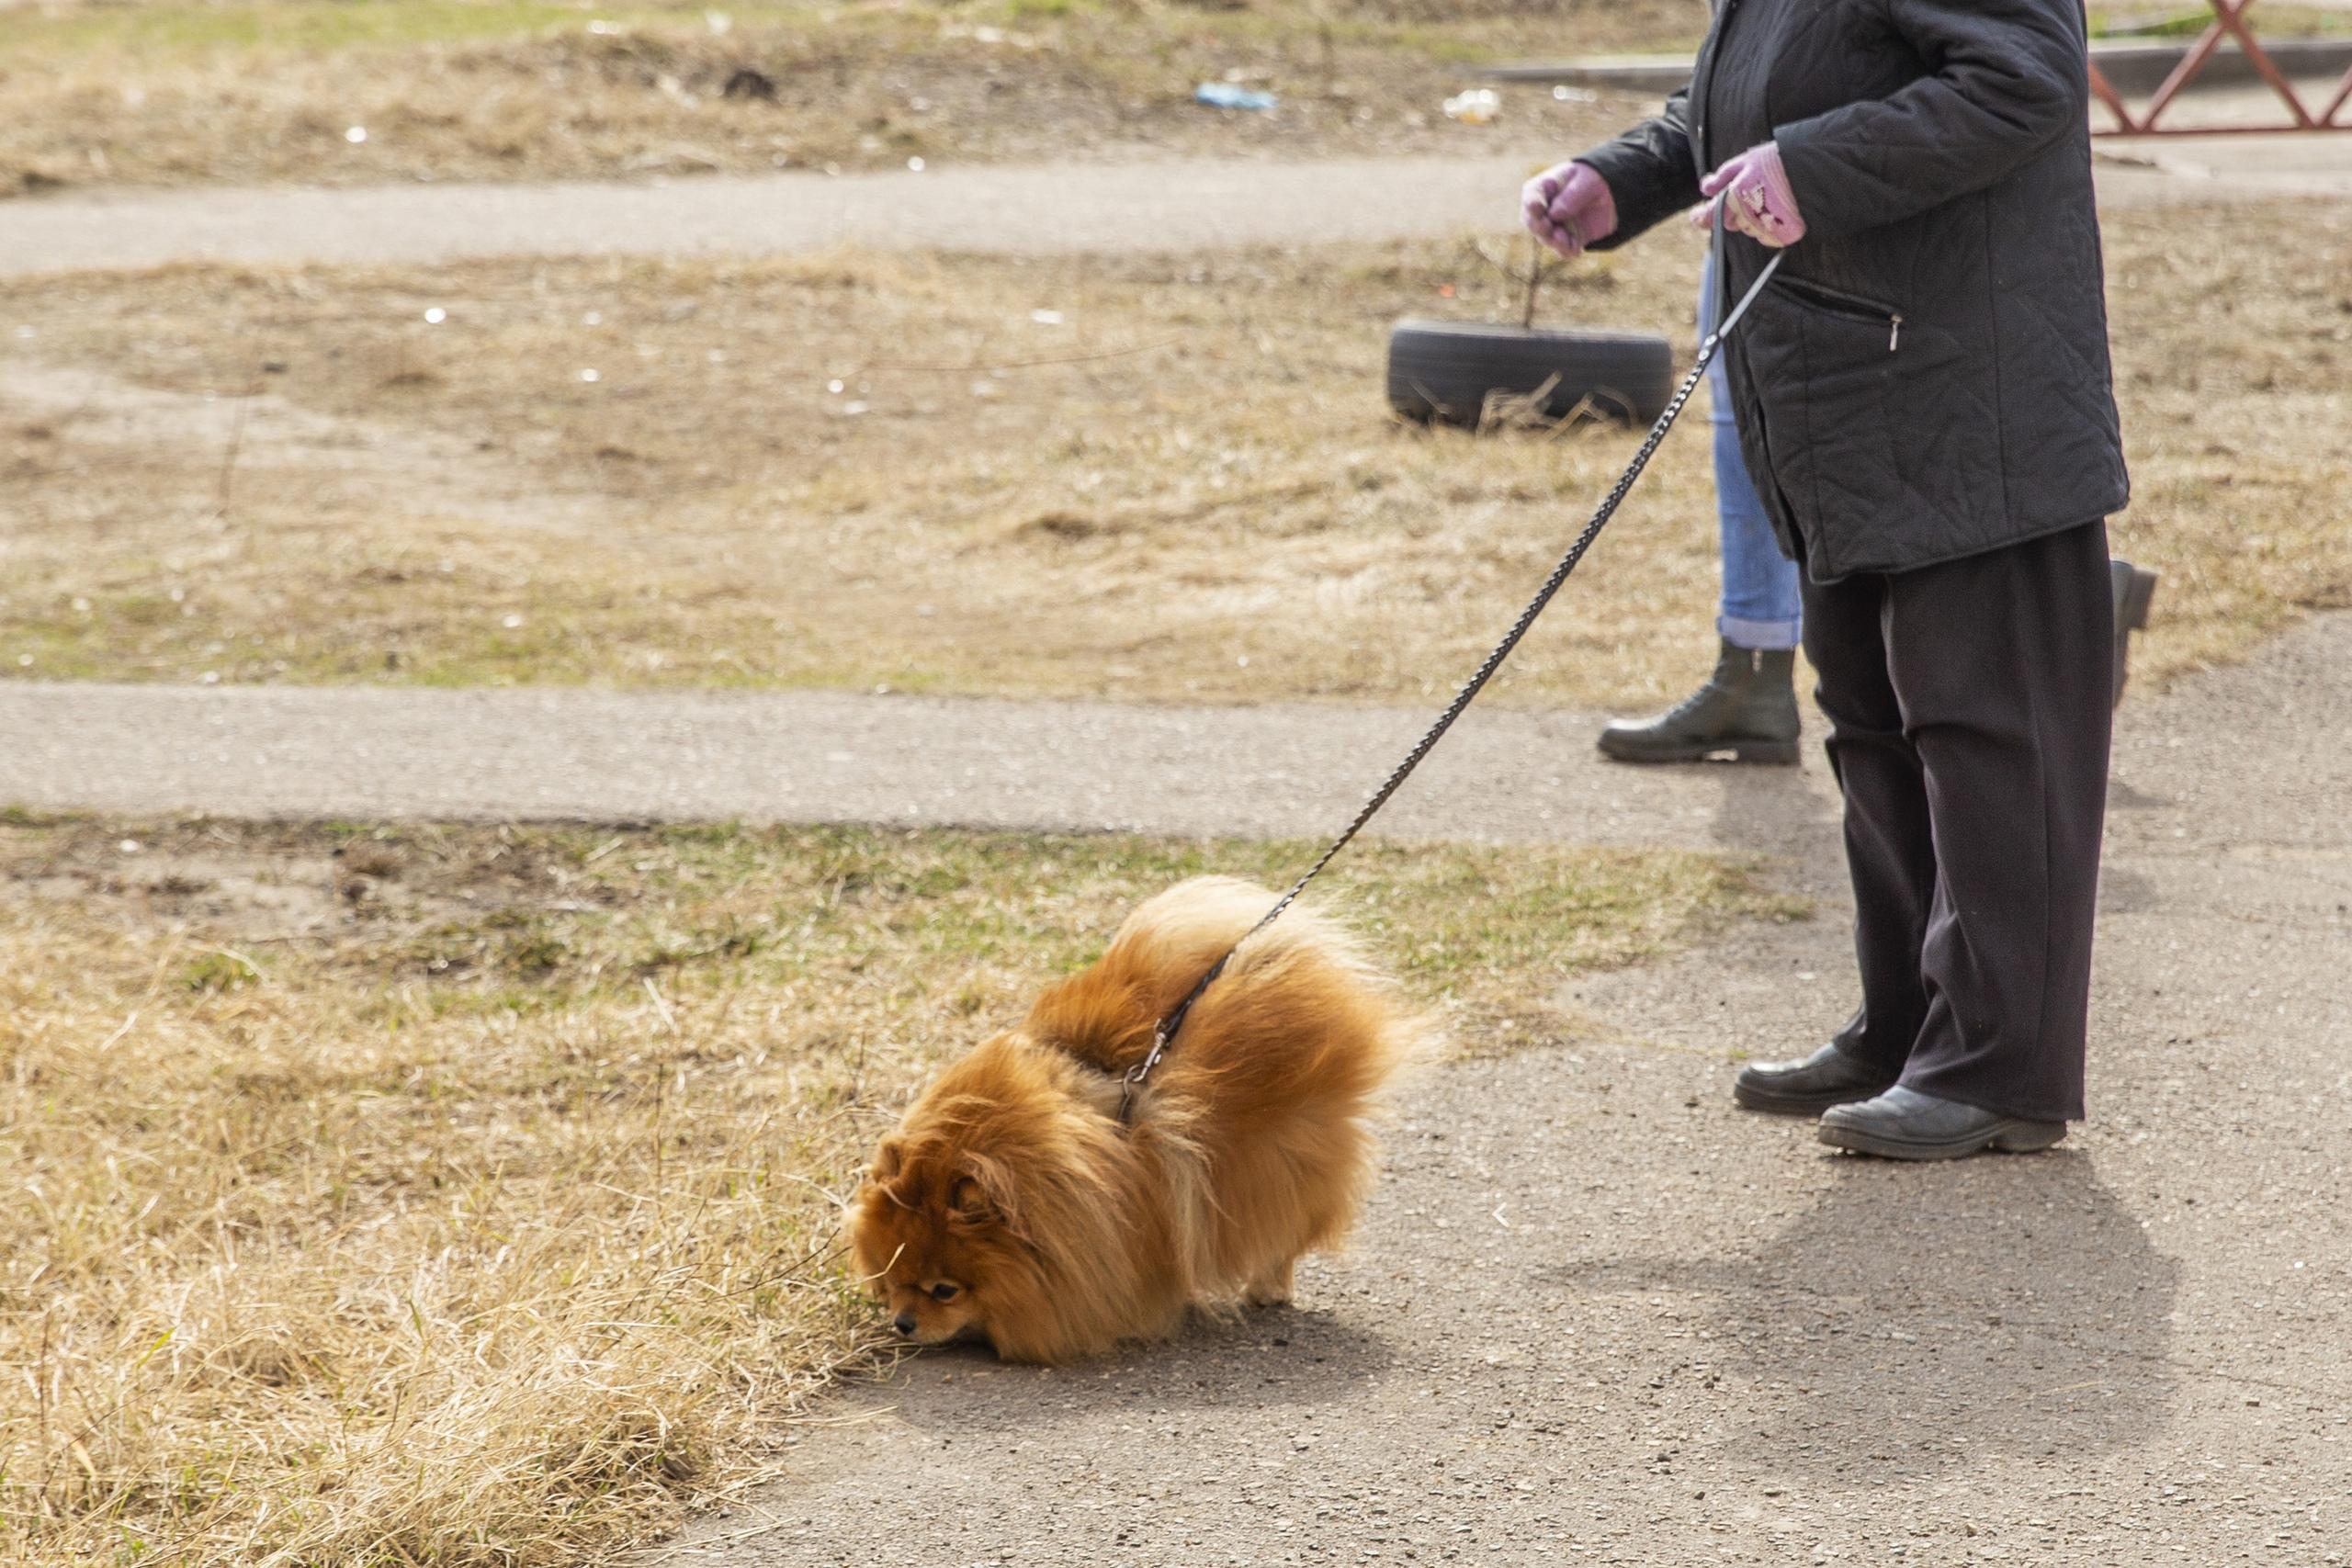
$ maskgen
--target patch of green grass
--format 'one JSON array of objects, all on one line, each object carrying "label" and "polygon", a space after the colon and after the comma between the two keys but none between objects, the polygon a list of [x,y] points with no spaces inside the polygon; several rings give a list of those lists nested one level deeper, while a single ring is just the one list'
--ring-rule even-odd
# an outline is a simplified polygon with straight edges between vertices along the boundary
[{"label": "patch of green grass", "polygon": [[214,949],[199,954],[186,964],[180,972],[180,984],[187,990],[198,992],[222,992],[254,984],[262,978],[262,971],[250,958],[226,949]]}]

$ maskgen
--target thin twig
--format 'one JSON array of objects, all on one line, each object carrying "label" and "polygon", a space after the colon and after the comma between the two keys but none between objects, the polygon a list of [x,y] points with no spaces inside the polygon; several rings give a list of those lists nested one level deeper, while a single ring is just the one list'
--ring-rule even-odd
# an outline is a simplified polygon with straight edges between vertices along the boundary
[{"label": "thin twig", "polygon": [[36,1496],[44,1508],[48,1508],[51,1457],[49,1432],[50,1404],[48,1366],[52,1322],[52,1309],[43,1312],[41,1337],[34,1376],[37,1408],[37,1448],[40,1457],[40,1469],[36,1487]]},{"label": "thin twig", "polygon": [[1547,257],[1532,235],[1528,239],[1530,260],[1524,268],[1515,266],[1506,258],[1490,253],[1481,242],[1471,242],[1469,247],[1481,260],[1524,290],[1521,324],[1523,330],[1532,330],[1542,290],[1545,284],[1564,267],[1564,263]]},{"label": "thin twig", "polygon": [[258,394],[261,383],[257,374],[235,401],[231,434],[216,490],[215,519],[225,522],[228,516],[234,470],[240,453],[251,399]]},{"label": "thin twig", "polygon": [[[674,1036],[679,1031],[676,1018],[669,1003],[663,997],[652,978],[648,976],[642,978],[641,983],[669,1032]],[[705,955],[715,947],[696,955]]]}]

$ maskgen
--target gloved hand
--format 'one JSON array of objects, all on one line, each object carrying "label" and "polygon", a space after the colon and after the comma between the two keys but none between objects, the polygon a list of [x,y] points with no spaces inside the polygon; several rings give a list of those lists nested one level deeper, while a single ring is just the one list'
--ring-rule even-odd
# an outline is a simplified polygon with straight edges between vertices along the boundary
[{"label": "gloved hand", "polygon": [[1528,181],[1522,190],[1522,211],[1524,225],[1539,241],[1564,257],[1574,259],[1589,245],[1607,237],[1618,225],[1613,197],[1605,181],[1591,166],[1570,160],[1543,172]]},{"label": "gloved hand", "polygon": [[1724,225],[1774,249],[1784,247],[1802,240],[1806,230],[1775,142],[1765,142],[1728,160],[1701,182],[1701,191],[1711,199],[1693,214],[1694,227],[1712,228],[1717,208],[1721,208]]}]

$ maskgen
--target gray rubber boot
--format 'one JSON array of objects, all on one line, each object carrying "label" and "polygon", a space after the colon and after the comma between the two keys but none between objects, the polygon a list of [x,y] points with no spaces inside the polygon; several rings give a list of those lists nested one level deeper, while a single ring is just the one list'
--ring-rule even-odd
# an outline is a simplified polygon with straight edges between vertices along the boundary
[{"label": "gray rubber boot", "polygon": [[1793,651],[1744,649],[1724,641],[1713,674],[1694,694],[1670,711],[1647,722],[1610,724],[1598,739],[1600,751],[1614,760],[1639,762],[1687,762],[1724,756],[1740,762],[1791,764],[1798,762],[1800,722],[1793,684]]}]

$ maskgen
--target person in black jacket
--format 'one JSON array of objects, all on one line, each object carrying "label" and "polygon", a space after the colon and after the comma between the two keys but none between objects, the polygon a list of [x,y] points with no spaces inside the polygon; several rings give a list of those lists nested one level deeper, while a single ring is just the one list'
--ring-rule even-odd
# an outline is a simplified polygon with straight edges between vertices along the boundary
[{"label": "person in black jacket", "polygon": [[2128,488],[2112,388],[2088,135],[2085,21],[2080,0],[1722,0],[1689,85],[1657,117],[1529,184],[1527,223],[1560,251],[1612,247],[1702,202],[1718,220],[1718,273],[1726,299],[1744,295],[1774,249],[1784,258],[1724,351],[1740,442],[1784,550],[1804,567],[1804,646],[1817,671],[1856,900],[1861,1007],[1830,1043],[1804,1060],[1747,1067],[1734,1092],[1750,1109],[1820,1115],[1826,1143],[1915,1159],[2049,1146],[2082,1114],[2091,943],[2116,664],[2106,516],[2124,505]]}]

